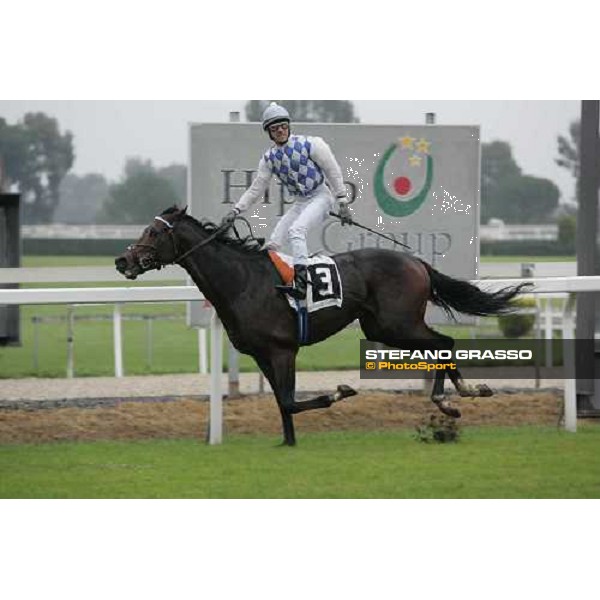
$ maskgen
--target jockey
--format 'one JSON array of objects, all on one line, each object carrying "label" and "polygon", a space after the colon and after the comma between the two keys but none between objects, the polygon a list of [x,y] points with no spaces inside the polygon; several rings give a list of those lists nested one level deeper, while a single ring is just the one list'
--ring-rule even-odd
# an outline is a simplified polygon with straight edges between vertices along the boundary
[{"label": "jockey", "polygon": [[264,110],[262,128],[273,142],[260,159],[257,174],[251,185],[244,193],[234,207],[223,219],[223,224],[231,224],[237,216],[264,195],[274,174],[295,201],[290,209],[281,217],[265,247],[277,251],[283,247],[287,237],[292,247],[294,267],[294,281],[292,286],[276,286],[282,291],[299,300],[306,299],[308,253],[306,237],[309,230],[326,219],[335,202],[334,197],[339,201],[339,213],[343,225],[352,223],[352,217],[347,204],[346,191],[341,170],[329,146],[321,137],[297,135],[291,135],[289,112],[283,107],[273,102]]}]

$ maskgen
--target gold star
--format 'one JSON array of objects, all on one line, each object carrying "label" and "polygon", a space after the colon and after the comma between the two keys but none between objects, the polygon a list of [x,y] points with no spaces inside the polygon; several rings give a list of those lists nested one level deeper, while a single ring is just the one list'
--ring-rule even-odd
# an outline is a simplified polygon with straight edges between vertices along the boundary
[{"label": "gold star", "polygon": [[431,143],[426,141],[423,137],[416,144],[416,149],[417,151],[422,153],[427,154],[429,153],[429,147]]},{"label": "gold star", "polygon": [[413,155],[409,157],[409,162],[411,166],[420,166],[421,164],[422,158],[416,155]]},{"label": "gold star", "polygon": [[399,139],[402,148],[406,148],[411,149],[413,148],[413,144],[416,138],[411,137],[407,135]]}]

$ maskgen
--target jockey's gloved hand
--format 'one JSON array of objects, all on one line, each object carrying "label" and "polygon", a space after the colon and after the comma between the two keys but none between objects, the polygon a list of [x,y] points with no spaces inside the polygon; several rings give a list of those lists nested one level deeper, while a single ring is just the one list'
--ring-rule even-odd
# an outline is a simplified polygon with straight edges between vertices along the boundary
[{"label": "jockey's gloved hand", "polygon": [[240,210],[234,207],[233,209],[226,214],[223,218],[221,222],[221,226],[223,227],[227,226],[228,227],[234,224],[235,219],[241,212]]},{"label": "jockey's gloved hand", "polygon": [[347,225],[345,224],[352,225],[353,223],[352,215],[350,210],[346,201],[340,201],[339,206],[338,214],[341,221],[342,226]]}]

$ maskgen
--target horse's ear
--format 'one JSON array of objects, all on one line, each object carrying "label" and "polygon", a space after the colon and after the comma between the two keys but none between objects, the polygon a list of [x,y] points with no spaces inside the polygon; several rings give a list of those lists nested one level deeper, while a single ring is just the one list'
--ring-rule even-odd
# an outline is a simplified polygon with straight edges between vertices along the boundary
[{"label": "horse's ear", "polygon": [[178,205],[176,205],[175,218],[179,219],[183,217],[187,214],[187,205],[181,208],[180,209]]}]

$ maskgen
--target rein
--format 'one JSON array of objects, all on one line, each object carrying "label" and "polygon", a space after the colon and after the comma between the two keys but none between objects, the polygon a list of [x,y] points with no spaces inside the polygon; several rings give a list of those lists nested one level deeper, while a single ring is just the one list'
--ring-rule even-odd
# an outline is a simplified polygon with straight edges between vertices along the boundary
[{"label": "rein", "polygon": [[[179,264],[187,257],[198,249],[208,244],[230,228],[232,228],[238,240],[242,239],[233,223],[218,226],[208,237],[194,245],[194,246],[179,256],[177,244],[173,235],[174,229],[174,225],[160,216],[156,216],[154,219],[159,221],[167,226],[169,234],[173,242],[174,258],[170,263],[159,263],[158,268],[171,264]],[[262,244],[262,239],[254,237],[250,223],[243,217],[237,215],[236,220],[240,220],[245,222],[250,232],[250,238]],[[152,249],[156,255],[158,254],[156,246],[152,244],[135,243],[128,248],[143,247]]]},{"label": "rein", "polygon": [[170,231],[172,238],[174,246],[175,254],[176,255],[172,263],[179,263],[185,258],[199,248],[211,242],[223,232],[227,230],[229,226],[220,226],[210,235],[204,240],[196,244],[190,249],[180,256],[177,256],[177,248],[175,243],[175,239],[172,235],[172,231]]},{"label": "rein", "polygon": [[[197,249],[207,244],[229,229],[232,228],[238,240],[242,241],[242,239],[233,222],[230,224],[220,225],[209,237],[195,245],[181,256],[175,258],[173,262],[178,263]],[[253,233],[251,225],[245,217],[240,216],[236,216],[234,220],[244,221],[250,233],[249,238],[257,242],[261,245],[265,242],[260,238],[256,238]]]}]

